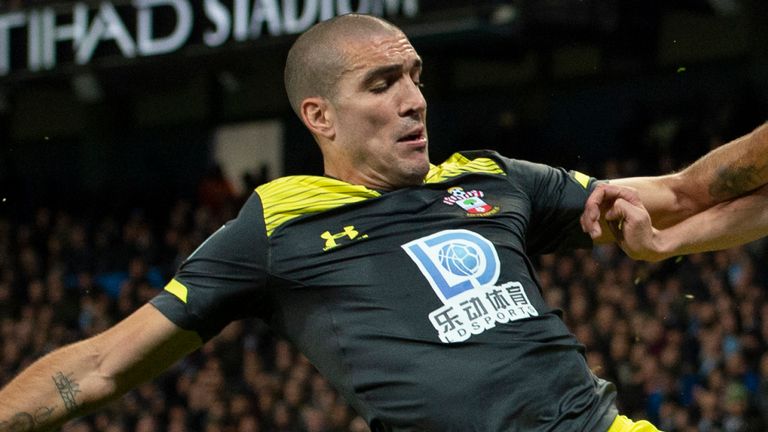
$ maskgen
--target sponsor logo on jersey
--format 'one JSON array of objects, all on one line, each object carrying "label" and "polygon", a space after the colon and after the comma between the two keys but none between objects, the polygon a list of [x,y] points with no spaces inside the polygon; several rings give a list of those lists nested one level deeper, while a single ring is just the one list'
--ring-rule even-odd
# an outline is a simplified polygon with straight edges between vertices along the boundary
[{"label": "sponsor logo on jersey", "polygon": [[325,241],[323,252],[341,245],[344,239],[352,240],[369,238],[367,234],[361,235],[358,230],[357,231],[353,225],[344,226],[342,231],[338,233],[331,233],[330,231],[326,231],[319,236]]},{"label": "sponsor logo on jersey", "polygon": [[452,187],[447,190],[450,196],[444,197],[443,202],[448,205],[457,205],[466,211],[468,216],[489,216],[499,212],[499,207],[487,204],[483,199],[484,193],[479,190],[466,191],[460,187]]},{"label": "sponsor logo on jersey", "polygon": [[440,340],[445,343],[461,342],[500,324],[540,315],[529,300],[522,284],[516,281],[499,283],[500,261],[494,245],[480,234],[467,230],[446,230],[403,244],[403,248],[425,277],[443,305],[429,314],[428,318],[438,333]]}]

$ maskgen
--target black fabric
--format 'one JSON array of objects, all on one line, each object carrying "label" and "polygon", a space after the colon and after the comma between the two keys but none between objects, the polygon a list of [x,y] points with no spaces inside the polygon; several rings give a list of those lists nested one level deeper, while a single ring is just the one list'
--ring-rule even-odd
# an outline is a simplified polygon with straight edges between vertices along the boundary
[{"label": "black fabric", "polygon": [[217,334],[231,321],[253,316],[266,317],[268,304],[266,285],[268,274],[266,254],[268,248],[259,196],[254,193],[242,208],[237,218],[221,227],[193,252],[180,267],[174,278],[189,289],[188,302],[183,304],[179,299],[165,291],[150,301],[182,328],[195,331],[206,341]]},{"label": "black fabric", "polygon": [[152,302],[175,322],[208,338],[229,321],[247,316],[259,316],[292,341],[370,423],[373,430],[412,431],[606,431],[616,415],[614,386],[595,377],[587,367],[583,348],[569,332],[557,312],[545,304],[528,254],[591,246],[591,240],[579,229],[578,218],[595,179],[584,186],[565,170],[504,158],[492,152],[466,152],[466,158],[492,158],[507,175],[469,172],[435,183],[403,189],[320,213],[301,215],[279,226],[267,237],[258,193],[247,203],[237,220],[215,234],[183,265],[175,278],[189,289],[187,305],[166,291]]}]

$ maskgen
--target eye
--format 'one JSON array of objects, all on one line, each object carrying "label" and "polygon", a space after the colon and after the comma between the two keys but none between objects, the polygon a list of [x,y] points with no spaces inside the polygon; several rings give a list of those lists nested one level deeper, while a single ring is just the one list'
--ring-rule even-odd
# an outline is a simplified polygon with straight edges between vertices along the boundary
[{"label": "eye", "polygon": [[372,93],[376,93],[377,94],[382,93],[389,89],[389,87],[391,87],[390,83],[386,82],[384,82],[373,86],[370,90]]},{"label": "eye", "polygon": [[371,86],[370,91],[377,94],[386,92],[395,82],[398,79],[394,77],[392,78],[388,78],[379,80]]},{"label": "eye", "polygon": [[411,71],[410,77],[413,84],[420,88],[424,88],[424,82],[422,78],[421,70],[416,70],[412,72]]}]

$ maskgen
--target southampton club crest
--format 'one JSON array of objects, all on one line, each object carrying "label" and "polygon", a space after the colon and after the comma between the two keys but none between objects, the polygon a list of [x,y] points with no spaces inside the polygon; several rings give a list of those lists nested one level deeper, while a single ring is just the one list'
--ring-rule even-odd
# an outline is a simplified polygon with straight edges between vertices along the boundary
[{"label": "southampton club crest", "polygon": [[450,196],[444,197],[443,202],[448,205],[457,205],[466,211],[468,216],[489,216],[495,214],[499,211],[499,207],[487,204],[483,199],[484,193],[479,190],[466,191],[460,187],[452,187],[447,190]]},{"label": "southampton club crest", "polygon": [[437,331],[442,343],[460,342],[494,327],[498,324],[540,315],[529,300],[521,283],[513,281],[499,284],[500,262],[495,246],[483,236],[468,230],[445,230],[407,243],[401,246],[418,267],[444,305],[430,313],[428,318]]}]

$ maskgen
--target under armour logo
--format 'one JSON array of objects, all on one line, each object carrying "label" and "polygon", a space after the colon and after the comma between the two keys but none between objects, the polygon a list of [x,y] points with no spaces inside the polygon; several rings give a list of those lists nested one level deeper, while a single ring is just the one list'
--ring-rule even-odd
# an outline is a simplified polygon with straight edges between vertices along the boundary
[{"label": "under armour logo", "polygon": [[330,231],[326,231],[319,236],[326,241],[323,250],[326,251],[335,247],[339,245],[337,241],[345,237],[351,240],[358,238],[366,238],[369,236],[365,235],[360,236],[359,231],[358,232],[353,225],[343,227],[343,231],[338,233],[331,233]]}]

